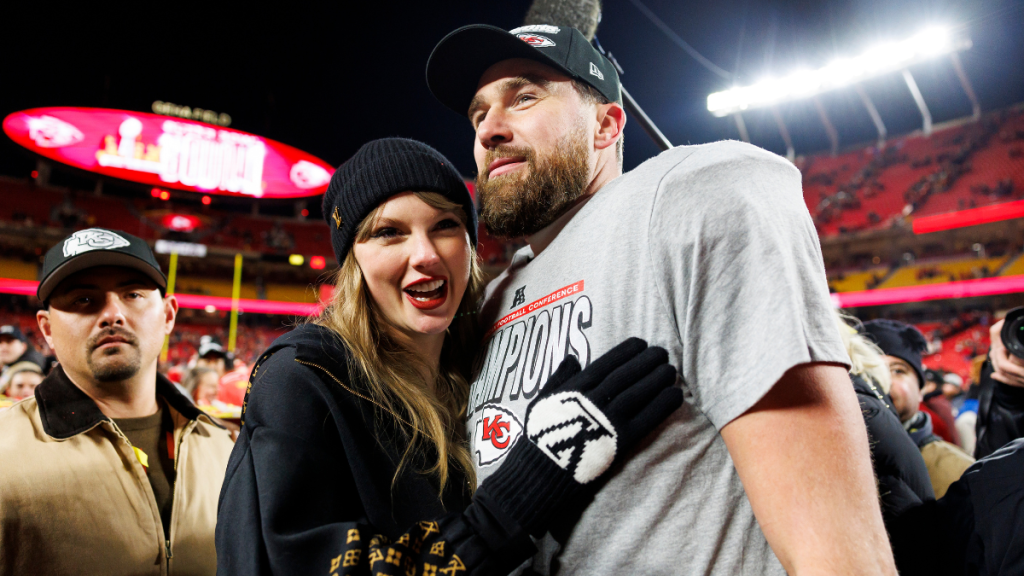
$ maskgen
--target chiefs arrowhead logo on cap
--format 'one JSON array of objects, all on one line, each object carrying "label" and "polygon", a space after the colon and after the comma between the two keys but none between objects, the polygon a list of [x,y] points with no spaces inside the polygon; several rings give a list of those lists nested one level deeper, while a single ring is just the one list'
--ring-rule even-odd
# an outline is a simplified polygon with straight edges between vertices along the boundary
[{"label": "chiefs arrowhead logo on cap", "polygon": [[550,39],[541,35],[525,33],[517,34],[517,37],[535,48],[554,47],[556,44]]},{"label": "chiefs arrowhead logo on cap", "polygon": [[130,244],[126,239],[119,235],[103,229],[94,228],[76,232],[65,240],[63,248],[63,253],[64,257],[70,257],[88,251],[100,249],[115,249],[129,246]]}]

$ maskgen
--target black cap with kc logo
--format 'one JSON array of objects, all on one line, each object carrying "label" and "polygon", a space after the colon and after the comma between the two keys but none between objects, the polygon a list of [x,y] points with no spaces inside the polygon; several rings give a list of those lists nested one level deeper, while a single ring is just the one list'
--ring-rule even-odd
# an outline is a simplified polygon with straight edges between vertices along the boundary
[{"label": "black cap with kc logo", "polygon": [[493,65],[504,60],[518,58],[534,60],[557,70],[596,89],[611,102],[621,102],[621,87],[617,71],[612,63],[595,49],[578,29],[562,26],[540,24],[525,26],[508,31],[489,25],[471,25],[460,28],[449,34],[438,43],[428,60],[426,73],[428,87],[439,101],[461,115],[465,115],[477,90],[480,79],[484,72]]},{"label": "black cap with kc logo", "polygon": [[155,282],[163,295],[166,289],[167,280],[147,243],[139,238],[121,231],[98,228],[92,228],[75,232],[53,247],[46,253],[39,277],[40,281],[37,290],[37,297],[46,303],[52,292],[63,280],[80,271],[99,266],[110,266],[132,268],[141,271]]}]

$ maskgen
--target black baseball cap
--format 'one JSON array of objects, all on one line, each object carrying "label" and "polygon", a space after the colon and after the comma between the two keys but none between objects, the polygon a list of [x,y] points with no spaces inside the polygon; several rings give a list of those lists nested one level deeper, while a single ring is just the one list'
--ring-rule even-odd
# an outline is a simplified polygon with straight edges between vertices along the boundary
[{"label": "black baseball cap", "polygon": [[25,342],[27,341],[26,338],[18,326],[14,325],[5,325],[0,327],[0,337],[5,336],[9,337]]},{"label": "black baseball cap", "polygon": [[201,358],[208,356],[218,356],[223,358],[227,358],[228,354],[220,343],[210,335],[203,335],[200,339],[200,344],[197,351],[197,355]]},{"label": "black baseball cap", "polygon": [[509,31],[491,25],[469,25],[451,32],[436,45],[428,60],[426,74],[428,87],[440,102],[460,115],[465,115],[477,90],[480,79],[484,72],[493,65],[506,59],[523,58],[540,62],[593,87],[610,101],[621,103],[621,87],[617,71],[612,63],[592,46],[578,29],[564,26],[539,24],[519,27]]},{"label": "black baseball cap", "polygon": [[919,388],[923,388],[926,381],[922,361],[922,354],[927,351],[927,341],[921,332],[914,326],[898,321],[887,319],[878,319],[862,323],[860,332],[877,345],[885,355],[897,357],[908,363],[914,370],[918,378]]},{"label": "black baseball cap", "polygon": [[40,282],[37,289],[37,297],[44,302],[48,301],[50,294],[63,280],[80,271],[99,266],[111,266],[131,268],[141,271],[156,283],[160,290],[161,294],[165,294],[167,281],[152,251],[146,242],[139,238],[121,231],[98,228],[91,228],[75,232],[53,247],[46,253],[40,273]]}]

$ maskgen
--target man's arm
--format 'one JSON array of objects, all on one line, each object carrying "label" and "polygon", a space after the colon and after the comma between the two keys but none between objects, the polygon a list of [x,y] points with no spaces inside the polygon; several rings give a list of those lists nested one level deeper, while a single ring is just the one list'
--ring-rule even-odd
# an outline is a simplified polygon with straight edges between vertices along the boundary
[{"label": "man's arm", "polygon": [[845,367],[819,363],[799,365],[786,372],[770,391],[749,410],[722,428],[721,432],[765,536],[789,574],[896,574],[893,556],[883,524],[871,463],[866,429]]}]

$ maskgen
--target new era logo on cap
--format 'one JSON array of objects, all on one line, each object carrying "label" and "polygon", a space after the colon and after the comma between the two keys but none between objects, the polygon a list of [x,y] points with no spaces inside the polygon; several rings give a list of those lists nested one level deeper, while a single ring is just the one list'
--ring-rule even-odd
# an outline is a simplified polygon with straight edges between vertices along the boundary
[{"label": "new era logo on cap", "polygon": [[103,229],[93,228],[76,232],[66,239],[63,246],[63,254],[65,258],[92,250],[124,248],[130,245],[129,241],[116,233]]},{"label": "new era logo on cap", "polygon": [[601,80],[604,80],[604,75],[601,71],[596,65],[595,63],[591,62],[589,63],[590,67],[589,70],[590,74],[596,77]]}]

